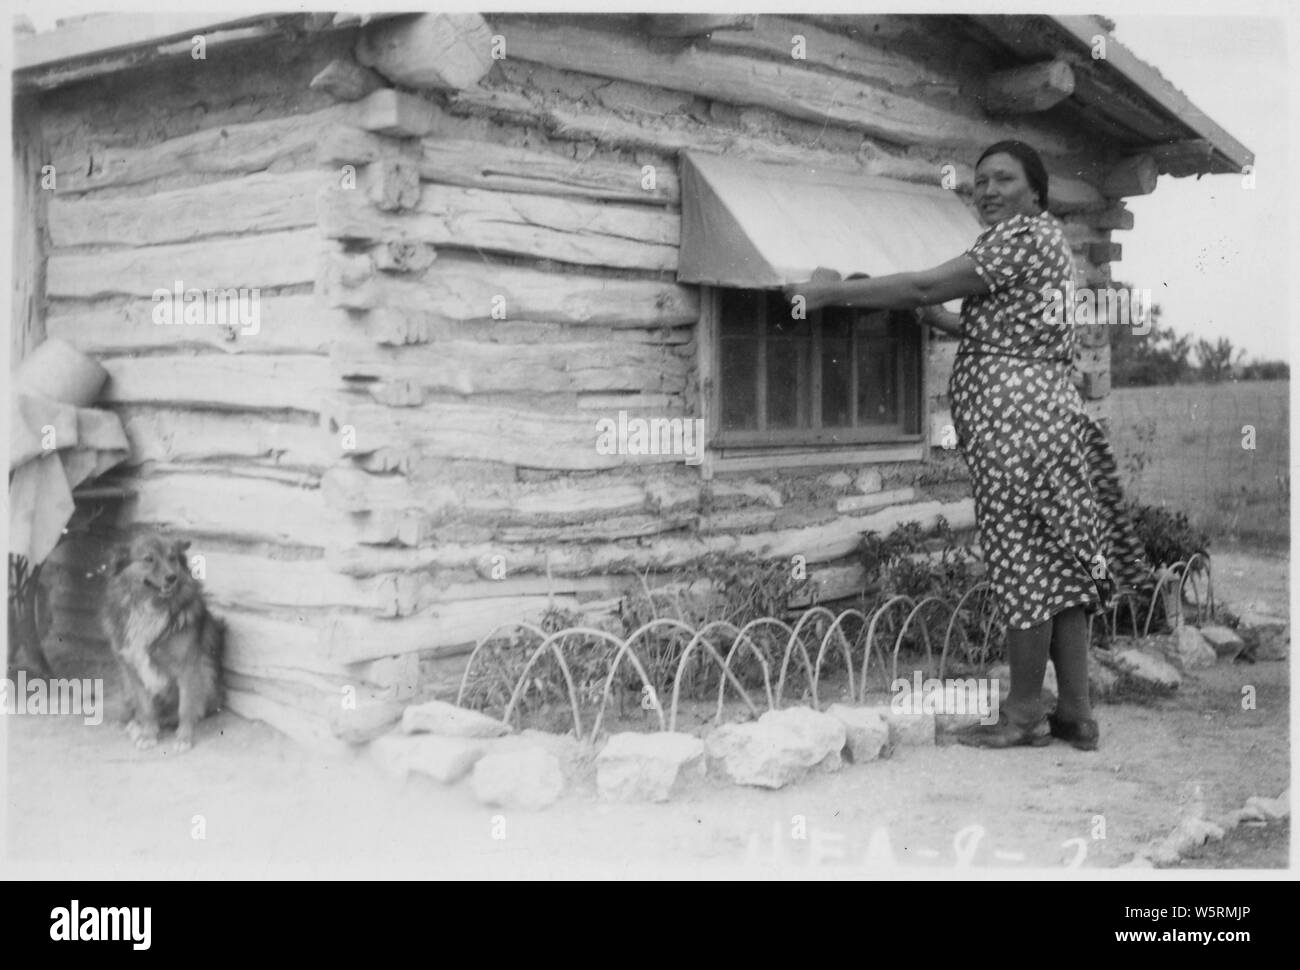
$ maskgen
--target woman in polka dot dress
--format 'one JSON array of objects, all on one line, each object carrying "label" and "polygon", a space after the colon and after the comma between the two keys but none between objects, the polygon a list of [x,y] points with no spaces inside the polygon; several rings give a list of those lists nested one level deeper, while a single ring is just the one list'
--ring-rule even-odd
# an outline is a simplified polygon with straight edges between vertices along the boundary
[{"label": "woman in polka dot dress", "polygon": [[[1150,585],[1150,568],[1123,512],[1114,460],[1103,432],[1084,410],[1069,373],[1076,340],[1072,325],[1049,316],[1050,293],[1071,293],[1073,266],[1069,247],[1056,220],[1046,212],[1048,176],[1036,152],[1021,142],[999,142],[985,151],[976,166],[975,199],[985,230],[965,254],[927,271],[827,282],[820,270],[810,283],[786,287],[787,296],[804,295],[808,309],[839,304],[874,309],[924,307],[923,322],[961,337],[949,387],[954,424],[971,476],[981,548],[1007,626],[1011,688],[996,724],[976,726],[959,736],[963,743],[984,747],[1041,746],[1058,737],[1085,751],[1097,748],[1099,733],[1089,703],[1086,613],[1108,607],[1118,589]],[[1059,697],[1054,715],[1045,718],[1040,694],[1049,655],[1056,669]],[[960,321],[936,305],[963,297]]]}]

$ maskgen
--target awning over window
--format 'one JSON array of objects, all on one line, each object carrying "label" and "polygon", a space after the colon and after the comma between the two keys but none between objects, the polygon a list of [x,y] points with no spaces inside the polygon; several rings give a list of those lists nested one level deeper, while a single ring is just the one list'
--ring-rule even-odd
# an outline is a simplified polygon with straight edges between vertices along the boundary
[{"label": "awning over window", "polygon": [[896,272],[926,269],[961,255],[974,241],[982,228],[963,202],[951,191],[888,179],[753,162],[692,152],[683,155],[681,246],[677,273],[679,281],[747,288],[771,288],[808,279],[819,265],[834,269],[846,277],[857,272],[875,276]]}]

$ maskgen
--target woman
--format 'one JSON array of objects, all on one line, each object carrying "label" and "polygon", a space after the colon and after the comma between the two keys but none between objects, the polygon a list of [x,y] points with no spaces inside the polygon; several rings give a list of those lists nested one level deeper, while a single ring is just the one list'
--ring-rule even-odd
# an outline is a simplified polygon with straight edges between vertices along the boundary
[{"label": "woman", "polygon": [[[1047,213],[1048,175],[1036,151],[1019,141],[1004,141],[987,148],[976,165],[974,198],[984,230],[967,253],[927,271],[828,282],[820,269],[809,283],[785,288],[787,297],[804,296],[808,310],[833,304],[875,309],[929,308],[920,317],[925,323],[961,337],[948,389],[955,427],[970,473],[983,555],[1008,628],[1010,692],[996,724],[975,726],[958,736],[962,743],[984,747],[1041,746],[1058,737],[1083,750],[1096,750],[1100,734],[1089,703],[1087,613],[1107,606],[1117,587],[1145,585],[1149,575],[1140,546],[1122,512],[1113,456],[1100,428],[1086,414],[1069,374],[1076,339],[1071,325],[1048,317],[1049,292],[1066,293],[1073,280],[1072,253],[1057,221]],[[1040,694],[1049,655],[1056,669],[1059,697],[1054,715],[1046,718]],[[936,305],[963,297],[960,319]]]}]

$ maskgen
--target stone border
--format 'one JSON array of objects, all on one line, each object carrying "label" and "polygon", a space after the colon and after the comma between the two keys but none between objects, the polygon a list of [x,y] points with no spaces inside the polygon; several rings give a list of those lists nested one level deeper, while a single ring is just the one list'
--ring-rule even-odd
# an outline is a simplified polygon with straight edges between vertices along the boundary
[{"label": "stone border", "polygon": [[1167,835],[1150,843],[1119,868],[1148,868],[1167,867],[1177,864],[1188,851],[1210,842],[1220,841],[1242,822],[1252,820],[1265,821],[1289,818],[1290,813],[1289,787],[1279,796],[1271,799],[1252,795],[1242,808],[1230,811],[1212,821],[1194,817],[1184,819]]}]

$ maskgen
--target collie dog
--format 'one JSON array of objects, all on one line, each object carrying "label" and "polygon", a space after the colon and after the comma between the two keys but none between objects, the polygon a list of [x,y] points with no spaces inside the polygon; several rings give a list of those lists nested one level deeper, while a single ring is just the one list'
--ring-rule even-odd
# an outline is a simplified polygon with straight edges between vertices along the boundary
[{"label": "collie dog", "polygon": [[126,729],[140,749],[156,746],[161,726],[176,725],[176,751],[192,748],[196,722],[221,708],[220,666],[226,626],[207,610],[199,583],[193,578],[187,559],[188,541],[168,542],[156,534],[141,535],[113,550],[103,616],[104,629],[121,670],[127,693]]}]

